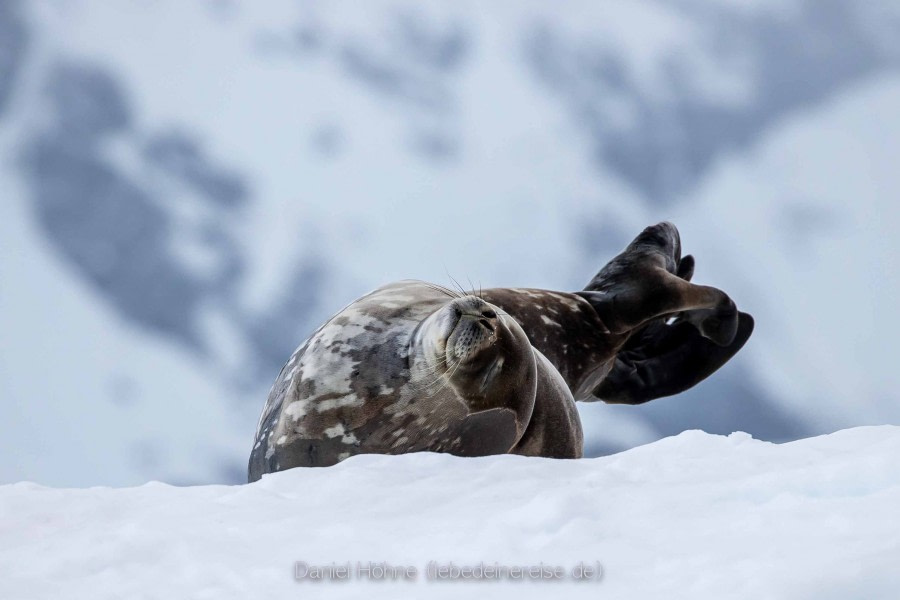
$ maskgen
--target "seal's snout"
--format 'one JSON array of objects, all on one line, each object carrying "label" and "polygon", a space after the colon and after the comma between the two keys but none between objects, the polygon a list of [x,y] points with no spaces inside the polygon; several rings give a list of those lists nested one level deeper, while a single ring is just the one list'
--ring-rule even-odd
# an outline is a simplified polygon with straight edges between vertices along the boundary
[{"label": "seal's snout", "polygon": [[454,307],[457,311],[459,320],[466,319],[472,319],[481,327],[492,333],[495,331],[497,324],[497,313],[491,306],[482,300],[474,298],[478,302],[468,302],[461,306]]},{"label": "seal's snout", "polygon": [[495,308],[483,300],[474,296],[466,296],[452,301],[451,306],[456,318],[456,323],[448,337],[447,344],[448,357],[454,361],[465,361],[474,357],[482,349],[492,344],[495,339],[499,325],[497,312]]}]

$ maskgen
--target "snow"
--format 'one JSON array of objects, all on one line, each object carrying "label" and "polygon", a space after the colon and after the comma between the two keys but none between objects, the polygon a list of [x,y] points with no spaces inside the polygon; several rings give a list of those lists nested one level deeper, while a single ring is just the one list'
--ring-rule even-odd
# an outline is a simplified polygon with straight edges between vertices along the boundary
[{"label": "snow", "polygon": [[[758,441],[741,432],[725,437],[691,431],[606,458],[566,461],[503,456],[467,460],[447,455],[357,456],[328,469],[298,469],[267,476],[252,485],[175,487],[153,482],[136,488],[55,489],[24,483],[0,487],[0,597],[11,600],[49,598],[282,598],[291,597],[376,598],[419,597],[456,598],[474,593],[509,598],[585,597],[632,598],[891,598],[900,584],[900,521],[895,516],[900,497],[900,426],[861,427],[781,445]],[[600,581],[427,581],[424,571],[432,559],[440,564],[522,566],[562,566],[568,575],[579,562],[603,565]],[[355,576],[357,560],[418,569],[416,581],[373,582]],[[295,561],[321,566],[351,564],[351,581],[297,581],[292,577]]]}]

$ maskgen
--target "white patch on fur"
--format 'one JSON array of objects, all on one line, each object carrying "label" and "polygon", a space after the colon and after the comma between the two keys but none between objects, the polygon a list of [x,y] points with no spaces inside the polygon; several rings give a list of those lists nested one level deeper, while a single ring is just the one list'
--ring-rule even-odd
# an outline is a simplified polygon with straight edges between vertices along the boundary
[{"label": "white patch on fur", "polygon": [[358,441],[354,434],[352,432],[346,433],[343,424],[340,423],[324,430],[324,434],[329,438],[341,437],[341,442],[345,444],[352,444]]},{"label": "white patch on fur", "polygon": [[360,406],[364,404],[363,400],[359,398],[354,394],[349,394],[341,398],[331,399],[325,400],[317,403],[315,407],[317,412],[321,413],[327,410],[331,410],[346,406]]},{"label": "white patch on fur", "polygon": [[541,318],[542,322],[548,325],[552,325],[561,328],[563,327],[560,324],[553,320],[549,318],[545,315],[541,315]]},{"label": "white patch on fur", "polygon": [[302,400],[298,400],[290,404],[284,409],[284,413],[294,421],[296,421],[307,414],[307,408],[310,401],[307,398]]},{"label": "white patch on fur", "polygon": [[549,295],[559,300],[561,304],[566,305],[570,310],[576,311],[580,309],[579,303],[570,297],[561,294],[550,292]]},{"label": "white patch on fur", "polygon": [[344,434],[344,428],[343,424],[339,423],[332,427],[324,429],[324,433],[328,438],[332,438],[340,436]]}]

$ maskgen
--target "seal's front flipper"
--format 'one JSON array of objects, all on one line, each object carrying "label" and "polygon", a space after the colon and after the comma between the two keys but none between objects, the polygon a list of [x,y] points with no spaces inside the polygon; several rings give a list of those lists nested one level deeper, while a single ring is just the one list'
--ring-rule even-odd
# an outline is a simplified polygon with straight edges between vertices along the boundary
[{"label": "seal's front flipper", "polygon": [[507,408],[495,408],[471,413],[463,421],[458,437],[449,448],[449,452],[458,456],[465,456],[469,457],[493,455],[507,453],[516,443],[519,436],[516,425],[516,412]]},{"label": "seal's front flipper", "polygon": [[613,368],[594,392],[595,396],[606,403],[639,404],[658,398],[673,395],[689,389],[716,371],[741,349],[751,335],[754,325],[752,317],[746,313],[739,313],[736,333],[730,345],[721,346],[703,336],[693,324],[685,320],[668,325],[660,321],[654,322],[632,339],[616,358]]}]

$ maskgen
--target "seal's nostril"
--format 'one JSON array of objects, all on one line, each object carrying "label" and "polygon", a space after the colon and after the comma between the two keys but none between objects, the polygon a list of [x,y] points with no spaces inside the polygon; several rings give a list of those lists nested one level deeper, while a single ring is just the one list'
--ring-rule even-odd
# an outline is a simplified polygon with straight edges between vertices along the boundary
[{"label": "seal's nostril", "polygon": [[492,332],[494,331],[494,327],[493,326],[488,319],[484,318],[483,318],[479,320],[479,323],[487,329]]},{"label": "seal's nostril", "polygon": [[491,319],[496,318],[496,314],[494,310],[490,309],[486,309],[482,311],[482,316],[488,319]]}]

